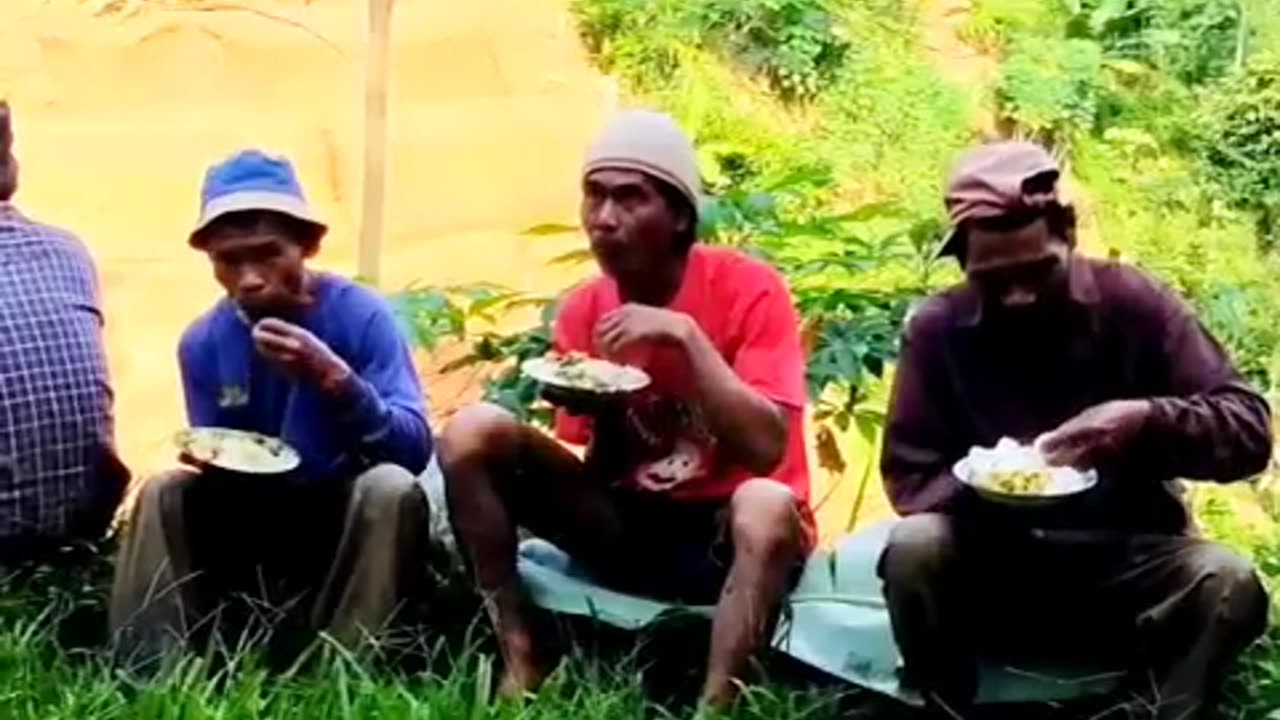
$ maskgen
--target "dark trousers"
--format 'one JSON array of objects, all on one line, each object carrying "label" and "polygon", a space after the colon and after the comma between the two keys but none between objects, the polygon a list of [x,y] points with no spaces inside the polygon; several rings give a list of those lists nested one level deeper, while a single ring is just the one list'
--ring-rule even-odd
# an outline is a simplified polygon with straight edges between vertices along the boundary
[{"label": "dark trousers", "polygon": [[145,665],[213,635],[227,641],[225,630],[239,630],[253,636],[293,629],[324,630],[349,647],[381,634],[408,592],[416,586],[425,561],[427,506],[414,478],[402,468],[382,464],[348,481],[289,483],[270,479],[175,472],[152,478],[141,488],[120,546],[110,609],[110,629],[118,653],[127,663]]},{"label": "dark trousers", "polygon": [[1098,660],[1131,668],[1132,692],[1142,697],[1156,720],[1189,720],[1206,716],[1213,693],[1231,661],[1266,630],[1268,603],[1265,591],[1249,563],[1223,547],[1189,536],[1140,536],[1112,533],[1031,530],[969,525],[946,516],[926,514],[906,518],[894,527],[879,566],[895,635],[905,661],[906,681],[921,690],[933,705],[966,718],[977,690],[976,659],[1032,660],[1069,658]]}]

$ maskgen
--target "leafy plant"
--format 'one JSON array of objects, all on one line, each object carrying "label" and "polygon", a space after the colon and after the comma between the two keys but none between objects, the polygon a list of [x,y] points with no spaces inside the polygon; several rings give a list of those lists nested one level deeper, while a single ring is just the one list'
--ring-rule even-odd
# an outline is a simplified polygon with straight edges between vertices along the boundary
[{"label": "leafy plant", "polygon": [[1012,38],[1040,31],[1044,28],[1057,26],[1064,22],[1068,4],[1041,0],[979,0],[973,3],[973,10],[959,31],[960,37],[968,43],[985,52],[1001,52]]},{"label": "leafy plant", "polygon": [[[523,360],[544,355],[550,350],[550,323],[554,313],[555,298],[515,291],[490,284],[475,284],[446,288],[412,287],[391,296],[391,303],[406,336],[414,346],[432,352],[446,345],[463,344],[467,349],[463,355],[446,363],[440,370],[445,374],[469,368],[484,370],[484,398],[506,408],[525,421],[547,423],[551,413],[537,404],[537,384],[519,372],[519,365]],[[532,327],[516,332],[505,332],[495,328],[514,313],[527,308],[538,309],[540,321]]]},{"label": "leafy plant", "polygon": [[1274,249],[1280,237],[1280,57],[1260,56],[1250,62],[1244,72],[1230,79],[1209,97],[1200,117],[1199,155],[1211,180],[1226,193],[1227,199],[1235,206],[1254,213],[1260,246],[1265,252]]},{"label": "leafy plant", "polygon": [[700,24],[709,29],[733,56],[766,79],[784,98],[812,98],[831,78],[852,47],[838,18],[836,3],[831,0],[707,0],[696,4]]},{"label": "leafy plant", "polygon": [[1220,77],[1238,62],[1244,38],[1242,5],[1237,0],[1078,0],[1068,3],[1073,13],[1068,23],[1068,35],[1094,40],[1101,44],[1108,57],[1136,60],[1160,69],[1187,84],[1198,84]]},{"label": "leafy plant", "polygon": [[814,96],[834,74],[852,47],[844,31],[834,0],[693,0],[685,3],[672,0],[578,0],[572,5],[589,48],[609,67],[622,67],[630,74],[668,77],[691,48],[719,50],[765,80],[785,99],[804,99]]},{"label": "leafy plant", "polygon": [[1094,129],[1097,120],[1099,91],[1103,62],[1102,48],[1094,41],[1079,39],[1058,40],[1045,38],[1030,39],[1018,38],[1011,45],[997,90],[997,96],[1003,115],[1025,134],[1053,144],[1068,144],[1077,137]]},{"label": "leafy plant", "polygon": [[552,419],[552,411],[538,400],[538,383],[520,372],[520,364],[525,360],[546,355],[550,351],[552,342],[552,323],[556,305],[548,299],[543,306],[538,324],[515,332],[485,331],[475,336],[466,355],[446,365],[442,370],[447,373],[474,366],[496,366],[496,371],[486,378],[484,398],[509,410],[523,421],[548,426]]}]

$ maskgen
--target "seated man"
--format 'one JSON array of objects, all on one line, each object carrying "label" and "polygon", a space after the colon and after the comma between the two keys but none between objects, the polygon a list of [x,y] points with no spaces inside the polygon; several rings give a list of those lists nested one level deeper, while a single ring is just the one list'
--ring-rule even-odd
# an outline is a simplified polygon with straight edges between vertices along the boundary
[{"label": "seated man", "polygon": [[[1132,663],[1132,691],[1162,719],[1205,717],[1213,688],[1233,659],[1265,629],[1268,600],[1248,562],[1194,535],[1176,478],[1230,482],[1265,469],[1272,447],[1269,408],[1234,369],[1222,350],[1175,294],[1130,267],[1075,255],[1075,213],[1057,199],[1058,166],[1044,150],[1030,143],[1000,143],[978,149],[959,164],[946,198],[955,231],[944,248],[965,268],[966,283],[926,300],[908,323],[890,409],[882,468],[888,494],[905,519],[894,529],[880,567],[895,634],[906,663],[906,680],[921,689],[940,717],[966,717],[976,687],[975,656],[1084,653]],[[991,446],[1004,436],[1039,445],[1053,464],[1097,469],[1100,485],[1079,496],[1036,508],[996,505],[968,493],[950,471],[973,446]]]},{"label": "seated man", "polygon": [[36,559],[71,541],[102,539],[128,482],[128,474],[117,455],[114,440],[112,394],[102,336],[103,320],[95,265],[82,242],[71,234],[27,219],[11,202],[18,184],[18,164],[12,152],[13,136],[9,106],[0,101],[0,265],[4,266],[0,304],[0,409],[0,535],[0,562],[21,562]]},{"label": "seated man", "polygon": [[712,603],[718,596],[704,696],[706,703],[725,704],[734,697],[735,680],[762,639],[813,538],[802,422],[805,401],[804,364],[797,318],[783,280],[773,269],[738,252],[695,244],[700,183],[692,145],[670,118],[650,111],[624,112],[589,150],[583,178],[582,220],[603,275],[570,293],[555,319],[555,350],[588,353],[644,368],[653,380],[647,390],[609,402],[557,393],[548,399],[561,404],[555,430],[563,440],[588,446],[584,462],[550,437],[488,404],[466,409],[453,419],[441,439],[441,459],[453,528],[495,624],[506,668],[499,691],[512,695],[538,687],[546,672],[533,646],[516,573],[517,525],[557,544],[618,590],[693,603]]},{"label": "seated man", "polygon": [[[387,625],[418,569],[426,526],[426,502],[413,477],[425,468],[433,448],[419,378],[388,305],[371,291],[341,277],[306,269],[326,230],[311,214],[289,162],[247,150],[212,168],[205,179],[202,215],[189,243],[207,254],[227,297],[189,327],[181,339],[178,353],[190,425],[237,428],[281,438],[301,454],[301,466],[288,477],[241,476],[207,467],[174,471],[149,480],[140,489],[120,552],[110,614],[112,633],[125,656],[144,663],[178,644],[232,598],[247,596],[274,610],[303,610],[309,627],[326,630],[348,645]],[[296,620],[297,612],[283,612],[282,618]]]}]

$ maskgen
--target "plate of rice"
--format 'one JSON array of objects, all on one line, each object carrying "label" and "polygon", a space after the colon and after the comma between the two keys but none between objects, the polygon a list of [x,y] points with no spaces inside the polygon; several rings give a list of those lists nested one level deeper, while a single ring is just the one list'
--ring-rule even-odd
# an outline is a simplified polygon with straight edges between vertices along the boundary
[{"label": "plate of rice", "polygon": [[579,353],[569,353],[561,355],[553,355],[527,360],[521,366],[521,371],[526,375],[544,384],[572,391],[605,395],[635,392],[648,386],[650,382],[648,374],[636,367],[618,364]]},{"label": "plate of rice", "polygon": [[300,463],[300,457],[296,450],[278,439],[251,432],[221,427],[197,427],[180,431],[175,437],[175,443],[182,454],[199,463],[239,473],[261,475],[275,475],[287,473],[297,468]]},{"label": "plate of rice", "polygon": [[1098,483],[1097,471],[1049,465],[1042,454],[1033,446],[1026,446],[1005,437],[993,448],[975,448],[952,467],[955,477],[989,500],[1011,505],[1040,505],[1049,504],[1086,492]]}]

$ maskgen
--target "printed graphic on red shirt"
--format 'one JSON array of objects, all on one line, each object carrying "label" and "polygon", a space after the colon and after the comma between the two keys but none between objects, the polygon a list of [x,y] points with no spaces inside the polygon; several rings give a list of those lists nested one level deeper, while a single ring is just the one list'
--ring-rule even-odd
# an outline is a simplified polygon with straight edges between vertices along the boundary
[{"label": "printed graphic on red shirt", "polygon": [[688,482],[707,477],[711,474],[716,442],[714,435],[708,430],[701,413],[695,405],[675,397],[662,395],[652,392],[644,392],[632,400],[627,409],[627,423],[633,434],[638,466],[633,476],[633,484],[642,489],[657,492],[669,491]]}]

